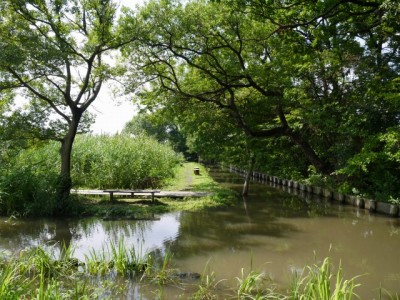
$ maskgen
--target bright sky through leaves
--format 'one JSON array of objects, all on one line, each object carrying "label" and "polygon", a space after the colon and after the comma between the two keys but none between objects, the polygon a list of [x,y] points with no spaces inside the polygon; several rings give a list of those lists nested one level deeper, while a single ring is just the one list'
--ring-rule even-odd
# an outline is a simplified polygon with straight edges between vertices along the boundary
[{"label": "bright sky through leaves", "polygon": [[[129,96],[123,97],[113,95],[113,94],[108,85],[107,84],[102,87],[102,90],[97,99],[88,110],[96,115],[96,121],[91,127],[93,133],[98,134],[104,133],[109,134],[114,134],[121,131],[126,123],[133,117],[136,112],[135,107],[130,100]],[[141,5],[145,2],[141,0],[119,0],[120,6],[124,6],[134,8],[137,4]]]}]

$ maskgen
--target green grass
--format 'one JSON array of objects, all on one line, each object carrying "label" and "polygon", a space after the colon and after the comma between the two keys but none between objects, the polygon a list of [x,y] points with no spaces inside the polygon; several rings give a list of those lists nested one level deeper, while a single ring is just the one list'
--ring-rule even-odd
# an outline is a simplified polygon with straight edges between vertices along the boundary
[{"label": "green grass", "polygon": [[[108,219],[153,219],[156,214],[164,213],[172,211],[195,211],[219,207],[229,206],[233,204],[237,201],[237,197],[235,193],[218,185],[212,178],[205,167],[196,163],[184,163],[175,168],[175,177],[167,181],[161,189],[167,191],[196,191],[209,193],[209,195],[204,197],[186,197],[182,199],[164,198],[159,198],[153,203],[148,200],[133,199],[127,198],[120,199],[114,203],[109,202],[108,197],[96,198],[86,198],[86,200],[80,202],[80,206],[76,208],[76,213],[81,216],[96,216]],[[194,175],[193,169],[196,167],[200,168],[200,175]]]},{"label": "green grass", "polygon": [[[150,137],[144,136],[131,137],[126,135],[104,136],[79,135],[76,139],[71,160],[71,175],[73,183],[73,188],[82,189],[128,189],[159,188],[163,180],[172,177],[174,167],[183,161],[183,156],[177,153],[167,144],[160,143]],[[60,211],[57,205],[57,185],[59,178],[60,157],[59,152],[60,143],[54,141],[43,143],[31,148],[19,151],[12,156],[3,156],[0,165],[0,214],[10,216],[10,215],[36,217],[41,216],[51,216]],[[74,205],[72,196],[71,201],[64,202],[63,213],[69,214]]]},{"label": "green grass", "polygon": [[[177,166],[174,171],[175,171],[175,176],[172,178],[167,180],[162,188],[163,190],[174,191],[213,191],[218,188],[218,184],[209,176],[207,168],[200,164],[192,162],[188,162]],[[200,169],[200,175],[194,175],[194,169],[196,167]]]}]

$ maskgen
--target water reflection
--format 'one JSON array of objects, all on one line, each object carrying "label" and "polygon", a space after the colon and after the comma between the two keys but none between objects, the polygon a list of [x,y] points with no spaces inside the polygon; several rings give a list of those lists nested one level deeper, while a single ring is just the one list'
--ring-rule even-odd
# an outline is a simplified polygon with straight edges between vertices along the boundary
[{"label": "water reflection", "polygon": [[[181,270],[202,273],[206,266],[215,272],[218,279],[239,277],[242,268],[249,269],[251,264],[256,269],[270,275],[281,288],[288,286],[292,273],[302,269],[306,265],[320,261],[327,256],[331,257],[336,267],[342,262],[346,278],[364,274],[359,280],[363,286],[357,290],[362,299],[377,297],[380,285],[393,292],[400,292],[400,262],[397,258],[398,250],[400,246],[400,220],[371,214],[367,211],[348,206],[342,206],[308,194],[288,189],[284,192],[261,182],[252,184],[249,196],[243,199],[239,198],[236,206],[228,208],[203,212],[183,212],[160,215],[158,220],[146,221],[106,221],[92,218],[80,220],[12,220],[0,219],[0,249],[16,252],[20,249],[41,245],[58,244],[63,241],[75,248],[75,256],[82,259],[91,249],[99,250],[106,244],[124,238],[125,242],[144,252],[151,251],[159,257],[168,249],[174,254],[174,261]],[[218,171],[213,173],[214,178],[233,190],[241,191],[243,178],[237,175]],[[132,296],[144,293],[143,289],[152,289],[152,287],[140,287],[133,283],[127,295]]]},{"label": "water reflection", "polygon": [[64,220],[62,221],[50,219],[36,220],[14,220],[0,219],[0,250],[16,253],[25,248],[30,248],[40,246],[47,248],[51,247],[57,250],[63,242],[66,246],[72,245],[74,252],[74,256],[83,260],[92,250],[96,251],[100,251],[111,243],[116,243],[120,240],[123,239],[127,246],[132,246],[143,254],[159,248],[164,248],[164,243],[171,239],[176,239],[178,235],[180,213],[162,215],[157,221],[106,221],[95,218],[89,218],[81,220]]}]

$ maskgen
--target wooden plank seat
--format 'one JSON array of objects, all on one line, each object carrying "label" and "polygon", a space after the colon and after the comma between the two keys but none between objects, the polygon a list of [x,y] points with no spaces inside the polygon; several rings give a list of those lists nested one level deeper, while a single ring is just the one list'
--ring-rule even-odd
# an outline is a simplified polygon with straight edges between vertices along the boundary
[{"label": "wooden plank seat", "polygon": [[121,190],[111,189],[107,189],[102,192],[109,193],[110,197],[110,201],[113,202],[114,200],[114,194],[123,195],[131,195],[133,198],[135,194],[146,195],[151,195],[151,201],[154,202],[154,194],[160,193],[160,190]]}]

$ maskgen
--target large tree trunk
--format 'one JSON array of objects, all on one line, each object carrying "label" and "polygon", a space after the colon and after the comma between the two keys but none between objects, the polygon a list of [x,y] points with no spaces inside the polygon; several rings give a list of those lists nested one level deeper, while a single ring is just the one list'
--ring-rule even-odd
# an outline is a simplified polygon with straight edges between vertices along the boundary
[{"label": "large tree trunk", "polygon": [[58,179],[56,195],[56,212],[59,214],[64,212],[70,195],[70,191],[72,187],[71,170],[71,162],[72,148],[77,132],[81,114],[74,114],[71,121],[69,125],[68,131],[64,138],[62,139],[60,152],[61,160],[61,167],[60,174]]},{"label": "large tree trunk", "polygon": [[294,143],[298,145],[303,152],[306,157],[312,165],[316,168],[318,172],[325,175],[329,175],[331,169],[328,163],[323,161],[317,154],[308,142],[299,134],[291,129],[286,119],[286,117],[282,107],[278,105],[277,112],[282,125],[286,132],[285,135],[291,138]]},{"label": "large tree trunk", "polygon": [[288,135],[292,140],[296,144],[298,145],[311,164],[316,168],[317,172],[325,175],[329,175],[331,172],[331,167],[321,159],[307,141],[304,140],[299,134],[292,131],[290,131]]}]

